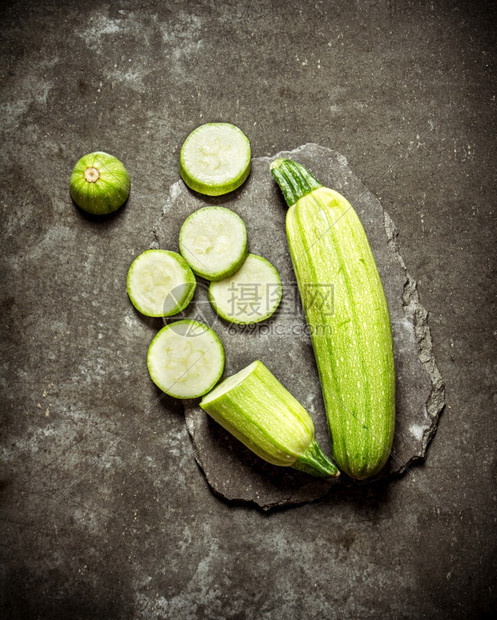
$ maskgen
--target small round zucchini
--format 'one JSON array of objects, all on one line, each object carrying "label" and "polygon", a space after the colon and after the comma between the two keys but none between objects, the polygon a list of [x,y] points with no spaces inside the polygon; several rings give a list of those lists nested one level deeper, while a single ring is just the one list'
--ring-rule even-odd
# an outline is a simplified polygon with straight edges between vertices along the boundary
[{"label": "small round zucchini", "polygon": [[128,199],[131,185],[129,176],[122,162],[115,157],[105,152],[94,152],[86,155],[77,162],[70,177],[70,194],[75,203],[86,212],[96,215],[105,215],[113,212],[120,208]]},{"label": "small round zucchini", "polygon": [[218,381],[223,373],[225,357],[223,345],[215,332],[204,324],[194,320],[185,319],[171,323],[159,331],[149,346],[147,361],[148,368],[152,381],[167,394],[179,399],[194,398],[200,397],[210,391]]}]

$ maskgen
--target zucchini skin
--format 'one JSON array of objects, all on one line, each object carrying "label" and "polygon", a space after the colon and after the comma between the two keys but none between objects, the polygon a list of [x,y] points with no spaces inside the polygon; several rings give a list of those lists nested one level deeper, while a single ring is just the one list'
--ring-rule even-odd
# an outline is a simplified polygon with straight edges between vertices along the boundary
[{"label": "zucchini skin", "polygon": [[[204,397],[199,406],[237,439],[258,456],[273,465],[291,467],[317,477],[334,477],[339,475],[339,471],[323,452],[314,436],[314,424],[308,412],[284,387],[261,361],[257,360],[244,370],[251,372],[241,382],[220,395],[216,394],[216,390]],[[222,389],[223,383],[217,388]]]},{"label": "zucchini skin", "polygon": [[[290,160],[276,160],[272,165],[272,172],[278,182],[278,172],[284,171],[285,177],[292,181],[285,186],[280,185],[289,205],[286,221],[286,229],[292,261],[308,324],[322,387],[332,445],[333,456],[340,469],[353,478],[363,479],[373,476],[381,470],[389,456],[393,440],[395,421],[395,371],[390,318],[382,284],[366,234],[358,216],[348,201],[337,192],[324,187],[302,166]],[[331,285],[333,292],[333,306],[319,302],[318,295],[309,293]]]},{"label": "zucchini skin", "polygon": [[[124,204],[129,197],[131,184],[130,178],[122,162],[112,155],[96,151],[83,156],[76,164],[70,178],[70,194],[75,203],[86,212],[96,215],[104,215],[114,212]],[[90,183],[85,179],[84,175],[86,168],[96,168],[100,174],[97,181]]]}]

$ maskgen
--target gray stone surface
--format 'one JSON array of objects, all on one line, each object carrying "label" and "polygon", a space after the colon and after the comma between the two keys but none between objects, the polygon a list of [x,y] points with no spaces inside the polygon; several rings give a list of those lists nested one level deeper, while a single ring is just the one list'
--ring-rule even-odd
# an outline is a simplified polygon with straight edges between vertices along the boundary
[{"label": "gray stone surface", "polygon": [[[396,429],[392,455],[379,477],[386,477],[402,473],[424,459],[428,444],[435,431],[444,402],[444,385],[435,363],[426,309],[420,304],[415,282],[408,273],[396,246],[396,231],[391,219],[374,196],[353,173],[343,155],[314,144],[308,144],[292,151],[253,160],[249,181],[235,194],[211,199],[192,192],[180,180],[173,185],[155,230],[157,246],[177,250],[177,239],[182,222],[194,211],[208,204],[223,205],[236,211],[246,222],[250,252],[267,257],[279,270],[283,284],[283,298],[279,309],[268,321],[250,326],[234,326],[218,318],[208,302],[206,281],[201,282],[191,305],[181,316],[195,317],[213,327],[222,338],[226,354],[225,377],[234,374],[256,359],[261,359],[309,411],[314,421],[318,440],[325,449],[329,442],[319,379],[292,268],[285,231],[286,209],[281,195],[269,171],[269,164],[276,157],[289,157],[308,167],[322,183],[344,194],[354,206],[364,224],[383,281],[391,316],[397,378]],[[339,482],[350,484],[351,480],[343,476],[337,481],[317,481],[288,469],[284,470],[262,463],[221,428],[210,420],[196,401],[185,405],[186,422],[194,444],[195,456],[213,490],[227,500],[248,502],[267,509],[319,499]]]},{"label": "gray stone surface", "polygon": [[[426,3],[409,1],[263,2],[156,0],[86,3],[63,0],[14,0],[2,6],[1,35],[0,270],[1,338],[0,616],[8,618],[401,618],[466,618],[490,616],[496,605],[495,471],[496,340],[495,327],[495,5],[487,2]],[[376,195],[398,229],[397,242],[429,318],[437,364],[446,384],[447,404],[424,464],[399,480],[334,490],[318,502],[268,513],[223,502],[211,492],[195,461],[182,409],[155,390],[146,373],[146,348],[160,324],[136,314],[123,288],[129,263],[147,247],[171,186],[177,181],[179,147],[192,128],[208,119],[237,123],[249,135],[255,159],[315,142],[343,154],[359,179]],[[99,149],[113,153],[124,162],[132,178],[132,196],[123,210],[103,223],[84,218],[69,201],[67,182],[73,165],[86,151]]]}]

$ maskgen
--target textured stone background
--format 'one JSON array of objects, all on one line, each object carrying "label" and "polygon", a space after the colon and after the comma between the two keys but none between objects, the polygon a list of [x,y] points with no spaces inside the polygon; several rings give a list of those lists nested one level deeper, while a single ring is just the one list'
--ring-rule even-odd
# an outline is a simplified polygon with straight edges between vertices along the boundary
[{"label": "textured stone background", "polygon": [[[0,191],[1,225],[2,484],[1,489],[2,562],[0,604],[3,618],[243,618],[472,617],[489,614],[496,602],[495,383],[495,6],[485,2],[313,2],[134,1],[86,3],[25,0],[3,4],[0,123],[2,128]],[[397,481],[334,492],[321,502],[265,515],[251,508],[227,505],[211,492],[195,462],[181,407],[157,392],[146,374],[145,353],[158,322],[141,318],[128,302],[124,286],[128,264],[148,245],[171,185],[178,180],[177,165],[180,144],[193,127],[206,120],[234,121],[250,136],[256,158],[313,141],[343,154],[358,177],[378,197],[399,231],[398,244],[429,314],[437,361],[446,383],[447,404],[425,465]],[[85,218],[70,203],[66,180],[80,155],[98,148],[122,158],[133,180],[133,195],[122,212],[102,223]]]}]

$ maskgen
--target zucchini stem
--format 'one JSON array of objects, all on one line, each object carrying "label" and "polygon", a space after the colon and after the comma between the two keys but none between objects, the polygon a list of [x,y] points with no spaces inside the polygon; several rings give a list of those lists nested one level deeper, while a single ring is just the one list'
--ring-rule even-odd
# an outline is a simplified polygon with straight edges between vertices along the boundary
[{"label": "zucchini stem", "polygon": [[337,477],[340,473],[338,469],[330,460],[322,450],[316,440],[313,439],[304,453],[293,463],[292,467],[296,469],[317,477]]},{"label": "zucchini stem", "polygon": [[90,183],[94,183],[99,179],[100,175],[98,170],[94,167],[87,167],[84,172],[84,177],[86,181]]},{"label": "zucchini stem", "polygon": [[280,187],[289,208],[299,200],[299,199],[308,194],[322,185],[304,166],[290,159],[279,158],[273,161],[270,166],[270,170],[273,176]]}]

